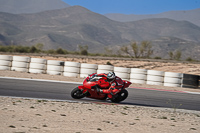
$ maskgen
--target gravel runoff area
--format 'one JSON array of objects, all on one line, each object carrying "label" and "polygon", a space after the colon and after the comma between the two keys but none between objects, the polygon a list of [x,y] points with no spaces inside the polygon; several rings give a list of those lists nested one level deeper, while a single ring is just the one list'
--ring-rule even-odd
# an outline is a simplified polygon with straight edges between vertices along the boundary
[{"label": "gravel runoff area", "polygon": [[[0,126],[0,132],[5,133],[33,133],[37,132],[60,133],[110,133],[131,133],[135,132],[146,133],[200,133],[200,111],[196,111],[182,110],[178,109],[178,106],[170,109],[148,107],[134,106],[111,104],[107,105],[99,103],[78,103],[63,101],[52,101],[37,99],[29,99],[5,97],[0,97]],[[19,78],[40,79],[81,82],[83,81],[83,79],[77,78],[69,78],[62,76],[55,76],[44,74],[35,74],[18,72],[10,71],[0,71],[0,77],[15,77]],[[174,88],[170,87],[133,84],[132,87],[152,88],[172,90],[179,91],[183,91],[200,92],[199,89],[180,88],[178,87]],[[192,68],[196,68],[192,70],[187,70],[193,72],[192,74],[198,74],[199,64],[195,64]]]},{"label": "gravel runoff area", "polygon": [[133,106],[118,105],[112,104],[108,105],[95,103],[75,103],[63,101],[49,101],[45,100],[14,98],[4,97],[0,97],[0,126],[0,132],[5,133],[200,133],[200,111],[191,111],[175,109],[167,109]]}]

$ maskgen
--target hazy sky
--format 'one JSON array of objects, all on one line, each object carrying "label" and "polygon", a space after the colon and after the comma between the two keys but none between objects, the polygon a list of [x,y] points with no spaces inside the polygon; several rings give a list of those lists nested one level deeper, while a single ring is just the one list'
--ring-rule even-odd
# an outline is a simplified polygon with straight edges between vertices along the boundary
[{"label": "hazy sky", "polygon": [[177,10],[188,10],[200,8],[200,0],[63,0],[63,1],[72,6],[75,5],[79,5],[84,7],[94,12],[102,14],[111,13],[133,14],[155,14],[164,12],[168,11]]}]

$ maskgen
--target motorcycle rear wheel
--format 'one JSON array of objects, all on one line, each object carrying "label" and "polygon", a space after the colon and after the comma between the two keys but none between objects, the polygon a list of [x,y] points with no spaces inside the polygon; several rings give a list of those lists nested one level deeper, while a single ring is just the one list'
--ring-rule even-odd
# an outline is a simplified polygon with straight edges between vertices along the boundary
[{"label": "motorcycle rear wheel", "polygon": [[71,93],[71,97],[75,99],[80,99],[86,96],[82,93],[82,91],[77,87],[73,89]]},{"label": "motorcycle rear wheel", "polygon": [[116,95],[118,96],[110,100],[113,102],[118,103],[124,100],[128,97],[128,91],[124,89],[125,90],[123,90],[117,94]]}]

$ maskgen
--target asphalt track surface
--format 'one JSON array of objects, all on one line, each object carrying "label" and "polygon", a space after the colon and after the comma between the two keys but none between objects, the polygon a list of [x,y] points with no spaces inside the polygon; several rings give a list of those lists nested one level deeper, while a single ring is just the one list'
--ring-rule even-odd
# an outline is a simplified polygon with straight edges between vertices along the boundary
[{"label": "asphalt track surface", "polygon": [[[78,83],[62,82],[39,81],[35,80],[19,79],[10,78],[6,78],[0,77],[0,96],[24,97],[29,98],[47,99],[62,100],[72,101],[91,102],[107,104],[108,103],[109,104],[112,102],[106,101],[96,100],[94,99],[84,98],[80,100],[73,99],[70,94],[72,89],[78,86],[79,85]],[[164,91],[154,90],[142,89],[132,88],[128,88],[129,95],[128,98],[124,101],[119,104],[132,105],[144,106],[153,107],[160,107],[164,108],[181,109],[193,110],[200,111],[200,95],[198,94],[193,94],[181,92],[176,92]]]}]

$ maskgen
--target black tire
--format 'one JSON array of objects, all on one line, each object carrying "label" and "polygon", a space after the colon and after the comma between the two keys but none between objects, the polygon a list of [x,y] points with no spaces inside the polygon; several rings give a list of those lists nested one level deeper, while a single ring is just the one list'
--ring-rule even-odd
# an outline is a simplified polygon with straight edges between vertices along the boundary
[{"label": "black tire", "polygon": [[71,97],[75,99],[80,99],[84,97],[85,97],[81,90],[77,87],[73,89],[71,93]]},{"label": "black tire", "polygon": [[128,91],[124,89],[124,91],[123,89],[120,93],[121,99],[121,101],[124,101],[128,96]]},{"label": "black tire", "polygon": [[127,90],[123,90],[119,93],[115,95],[118,95],[114,98],[110,100],[113,102],[118,103],[124,100],[128,97],[128,91]]}]

